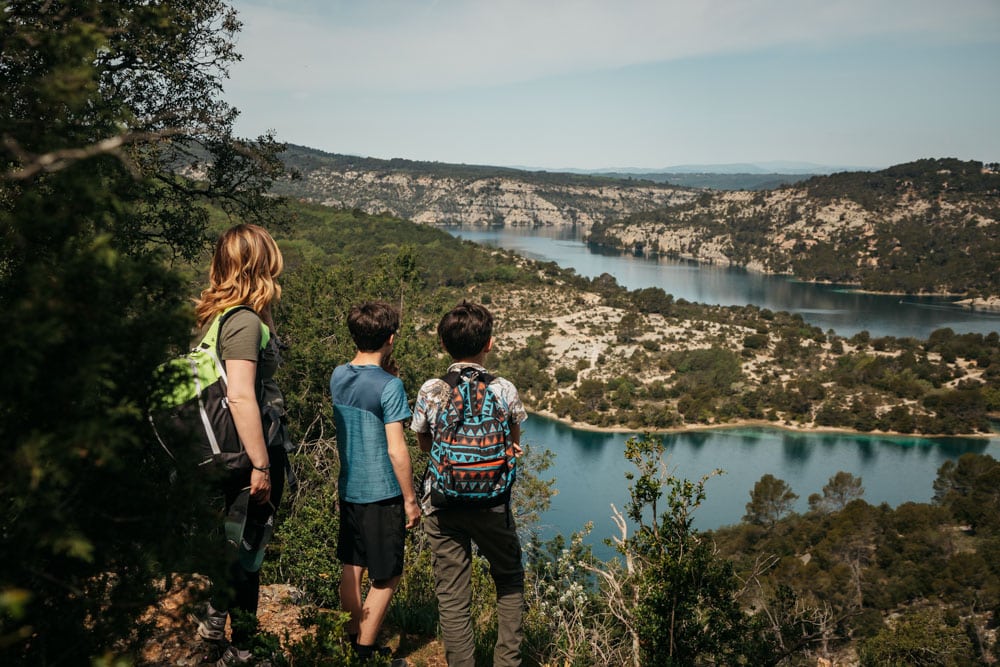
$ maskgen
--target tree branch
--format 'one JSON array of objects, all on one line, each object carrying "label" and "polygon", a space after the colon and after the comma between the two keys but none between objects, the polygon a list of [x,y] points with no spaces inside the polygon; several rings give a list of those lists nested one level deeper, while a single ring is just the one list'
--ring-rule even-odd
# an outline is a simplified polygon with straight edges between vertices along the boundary
[{"label": "tree branch", "polygon": [[137,164],[120,149],[124,146],[152,141],[179,134],[185,134],[187,130],[180,128],[169,128],[153,132],[129,132],[107,138],[81,148],[62,149],[41,154],[34,154],[21,148],[17,141],[8,135],[3,136],[3,145],[20,163],[20,167],[2,173],[3,180],[21,181],[29,179],[40,173],[52,173],[63,169],[78,161],[101,155],[111,155],[119,159],[128,171],[135,177],[139,177],[140,173]]}]

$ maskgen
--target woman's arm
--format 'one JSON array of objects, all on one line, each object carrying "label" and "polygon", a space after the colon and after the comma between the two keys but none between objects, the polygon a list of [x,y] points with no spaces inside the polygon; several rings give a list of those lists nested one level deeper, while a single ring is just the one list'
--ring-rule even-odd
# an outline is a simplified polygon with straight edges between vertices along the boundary
[{"label": "woman's arm", "polygon": [[261,503],[268,501],[270,496],[269,459],[264,438],[260,408],[257,401],[255,386],[257,361],[229,359],[225,361],[228,380],[227,397],[231,413],[239,436],[254,467],[251,474],[251,496]]}]

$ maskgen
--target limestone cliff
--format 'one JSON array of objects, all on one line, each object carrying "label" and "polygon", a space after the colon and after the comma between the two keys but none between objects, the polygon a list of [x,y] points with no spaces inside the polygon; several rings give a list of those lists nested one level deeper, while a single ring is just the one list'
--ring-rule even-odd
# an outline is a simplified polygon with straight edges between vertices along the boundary
[{"label": "limestone cliff", "polygon": [[702,192],[695,200],[595,225],[590,231],[590,241],[643,254],[684,258],[709,263],[739,266],[758,271],[789,274],[802,279],[854,284],[880,292],[921,293],[998,294],[1000,287],[1000,175],[993,166],[954,160],[923,160],[877,172],[846,173],[811,179],[800,184],[770,191]]},{"label": "limestone cliff", "polygon": [[292,146],[286,161],[302,175],[300,179],[280,184],[276,189],[279,193],[338,208],[357,208],[369,213],[385,213],[427,224],[451,224],[531,226],[542,225],[579,225],[585,227],[639,213],[692,202],[700,191],[649,182],[497,168],[412,162],[403,160],[378,160],[328,154]]}]

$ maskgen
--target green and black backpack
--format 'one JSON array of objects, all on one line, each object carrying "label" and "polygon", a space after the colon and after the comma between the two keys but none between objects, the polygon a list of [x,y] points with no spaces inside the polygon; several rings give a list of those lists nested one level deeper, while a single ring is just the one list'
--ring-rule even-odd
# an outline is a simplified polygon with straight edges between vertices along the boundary
[{"label": "green and black backpack", "polygon": [[[162,364],[155,373],[154,390],[148,415],[157,439],[170,456],[176,459],[179,452],[192,452],[201,465],[217,464],[221,468],[232,470],[249,470],[252,465],[237,432],[228,404],[226,369],[221,357],[220,332],[227,319],[240,310],[253,310],[247,306],[234,306],[221,313],[212,324],[199,344],[186,354]],[[262,321],[260,351],[267,346],[270,336],[269,328]]]}]

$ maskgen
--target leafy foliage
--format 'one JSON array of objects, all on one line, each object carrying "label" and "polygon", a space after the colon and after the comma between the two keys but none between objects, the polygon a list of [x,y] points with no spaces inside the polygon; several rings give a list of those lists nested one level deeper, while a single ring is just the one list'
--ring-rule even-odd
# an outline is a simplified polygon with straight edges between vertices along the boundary
[{"label": "leafy foliage", "polygon": [[[193,555],[214,552],[216,519],[205,502],[203,480],[183,461],[175,465],[158,454],[143,414],[152,371],[171,351],[185,347],[191,322],[183,278],[166,263],[175,257],[194,257],[204,249],[210,217],[205,203],[214,198],[223,211],[248,212],[264,221],[281,202],[263,195],[280,171],[274,141],[240,142],[230,134],[234,111],[218,97],[239,25],[232,10],[216,0],[188,0],[176,3],[32,2],[13,0],[2,3],[0,121],[3,131],[0,168],[0,304],[10,316],[8,382],[4,382],[0,434],[5,441],[0,468],[0,523],[4,536],[0,550],[0,653],[5,662],[24,664],[79,663],[99,654],[112,655],[145,636],[137,616],[160,594],[156,584],[171,573],[190,571]],[[192,161],[195,149],[208,178],[197,186],[174,175],[174,165]],[[212,564],[201,556],[201,569],[211,575]]]},{"label": "leafy foliage", "polygon": [[972,454],[963,454],[957,461],[946,461],[942,466],[934,485],[934,500],[948,509],[956,519],[968,524],[974,530],[984,529],[995,533],[1000,527],[1000,463],[991,457]]},{"label": "leafy foliage", "polygon": [[989,664],[994,654],[989,638],[1000,602],[1000,575],[992,557],[996,548],[996,525],[984,524],[974,532],[961,529],[967,518],[963,493],[978,489],[978,501],[986,503],[982,515],[995,514],[994,488],[988,473],[997,463],[991,456],[965,453],[957,462],[945,462],[935,482],[936,504],[906,503],[894,509],[884,505],[875,508],[860,499],[861,480],[843,471],[833,475],[809,513],[784,517],[771,526],[744,524],[712,532],[722,555],[732,559],[741,578],[755,574],[762,558],[774,558],[773,565],[759,580],[763,596],[756,602],[772,615],[781,611],[778,599],[765,593],[785,589],[809,613],[798,615],[804,635],[813,638],[792,651],[798,656],[826,657],[851,645],[859,649],[862,664]]},{"label": "leafy foliage", "polygon": [[947,623],[940,611],[925,610],[901,620],[895,628],[887,628],[862,643],[860,649],[860,664],[864,667],[891,665],[950,667],[975,664],[972,643],[960,627]]},{"label": "leafy foliage", "polygon": [[746,505],[746,513],[743,520],[753,524],[772,526],[792,509],[794,502],[798,497],[786,482],[777,478],[770,474],[765,474],[755,484],[750,493],[751,500]]},{"label": "leafy foliage", "polygon": [[[718,557],[710,540],[703,538],[693,526],[693,512],[705,498],[705,478],[695,482],[657,474],[664,449],[662,440],[645,436],[627,441],[625,456],[638,467],[638,476],[628,473],[630,497],[627,514],[638,526],[637,534],[618,543],[617,548],[634,569],[638,604],[632,620],[639,640],[643,664],[670,665],[687,665],[711,662],[730,664],[763,664],[773,652],[759,624],[740,607],[740,586],[730,562]],[[661,500],[666,504],[659,512]]]}]

